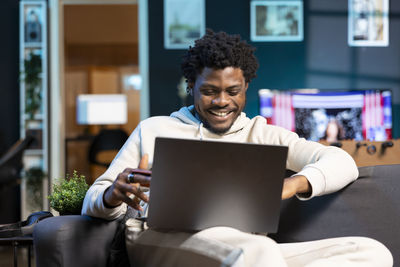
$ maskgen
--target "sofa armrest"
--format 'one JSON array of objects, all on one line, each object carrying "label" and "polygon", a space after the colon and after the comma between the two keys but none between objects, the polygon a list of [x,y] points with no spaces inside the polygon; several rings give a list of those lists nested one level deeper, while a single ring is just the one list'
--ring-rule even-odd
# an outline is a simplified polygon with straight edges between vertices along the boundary
[{"label": "sofa armrest", "polygon": [[121,219],[110,221],[94,218],[88,216],[72,215],[67,216],[59,216],[46,219],[40,222],[35,226],[33,234],[36,260],[36,266],[41,267],[47,266],[62,267],[79,267],[98,266],[96,267],[106,266],[112,242]]},{"label": "sofa armrest", "polygon": [[400,165],[384,165],[380,166],[359,167],[360,178],[339,192],[319,197],[306,201],[301,201],[295,198],[283,201],[281,209],[281,214],[278,233],[270,236],[278,242],[297,242],[344,236],[361,236],[373,238],[386,245],[393,255],[395,262],[400,262],[400,231],[396,230],[400,222],[400,176]]}]

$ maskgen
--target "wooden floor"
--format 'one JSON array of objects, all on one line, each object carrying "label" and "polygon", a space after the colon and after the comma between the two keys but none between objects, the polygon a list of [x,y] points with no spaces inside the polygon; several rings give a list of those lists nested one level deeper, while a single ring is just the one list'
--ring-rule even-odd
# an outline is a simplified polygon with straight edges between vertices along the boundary
[{"label": "wooden floor", "polygon": [[[14,265],[14,260],[13,247],[11,246],[0,246],[0,266],[3,267],[13,267]],[[28,265],[28,249],[25,247],[18,247],[17,252],[18,257],[17,258],[18,267],[27,267]],[[33,255],[33,251],[32,249],[31,262],[31,266],[33,267],[37,266],[35,264],[35,260]]]}]

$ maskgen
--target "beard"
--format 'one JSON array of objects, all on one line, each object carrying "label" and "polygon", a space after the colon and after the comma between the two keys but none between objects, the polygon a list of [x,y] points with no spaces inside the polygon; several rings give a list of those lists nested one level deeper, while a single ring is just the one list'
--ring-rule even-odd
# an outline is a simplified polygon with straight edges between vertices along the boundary
[{"label": "beard", "polygon": [[207,121],[203,120],[202,120],[204,127],[211,131],[212,132],[220,135],[224,134],[229,131],[233,124],[236,120],[236,117],[229,126],[224,128],[217,128],[210,125]]},{"label": "beard", "polygon": [[197,112],[196,108],[195,110],[195,116],[202,122],[204,127],[210,131],[216,134],[221,135],[226,133],[229,131],[236,120],[240,115],[241,113],[241,111],[237,113],[237,115],[227,127],[219,128],[220,127],[215,127],[208,122],[206,118],[205,118]]},{"label": "beard", "polygon": [[247,103],[247,97],[244,101],[244,105],[237,105],[232,109],[236,112],[235,119],[234,117],[229,125],[222,128],[220,127],[216,127],[210,124],[207,119],[203,116],[201,114],[198,110],[201,110],[198,104],[194,103],[194,110],[193,112],[196,118],[200,120],[203,124],[205,128],[214,133],[220,135],[227,133],[231,128],[239,116],[240,116],[244,109]]}]

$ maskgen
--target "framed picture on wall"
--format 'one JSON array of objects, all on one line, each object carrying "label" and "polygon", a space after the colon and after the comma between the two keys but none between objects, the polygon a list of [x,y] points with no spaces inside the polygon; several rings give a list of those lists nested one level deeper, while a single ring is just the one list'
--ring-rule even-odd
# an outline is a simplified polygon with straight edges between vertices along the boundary
[{"label": "framed picture on wall", "polygon": [[251,28],[251,41],[257,42],[258,41],[303,41],[303,1],[251,1],[251,23],[250,21]]},{"label": "framed picture on wall", "polygon": [[389,0],[348,0],[349,7],[348,18],[348,42],[349,46],[389,46],[389,21],[388,17],[389,13]]},{"label": "framed picture on wall", "polygon": [[186,49],[191,45],[193,45],[195,40],[205,34],[205,0],[164,0],[164,45],[165,49]]}]

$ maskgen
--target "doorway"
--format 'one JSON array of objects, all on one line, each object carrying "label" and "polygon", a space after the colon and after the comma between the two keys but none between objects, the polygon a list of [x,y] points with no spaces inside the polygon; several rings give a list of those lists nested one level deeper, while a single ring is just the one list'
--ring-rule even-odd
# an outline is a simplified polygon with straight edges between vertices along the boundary
[{"label": "doorway", "polygon": [[[147,54],[147,1],[123,0],[118,1],[98,0],[50,0],[49,5],[52,25],[50,31],[53,36],[51,43],[55,49],[51,51],[52,74],[51,87],[52,94],[51,105],[51,111],[53,115],[50,125],[52,136],[50,141],[52,145],[51,150],[52,154],[50,174],[53,180],[58,176],[63,176],[67,173],[71,174],[75,170],[86,176],[89,183],[93,182],[105,170],[104,166],[93,170],[88,161],[88,151],[92,138],[105,129],[119,129],[124,131],[129,135],[141,119],[148,117]],[[105,94],[125,95],[127,102],[127,119],[125,123],[112,125],[96,125],[77,123],[77,96],[86,94],[94,95]],[[116,152],[105,154],[106,161],[110,160],[115,156]],[[62,105],[56,106],[57,100]],[[58,54],[59,60],[54,59]],[[58,40],[53,35],[58,35]],[[60,120],[56,120],[57,114]]]},{"label": "doorway", "polygon": [[[72,174],[73,170],[77,170],[87,178],[87,182],[91,183],[106,170],[106,166],[88,161],[89,150],[94,138],[102,131],[109,129],[118,129],[128,134],[139,124],[140,102],[140,82],[138,54],[138,12],[137,3],[127,5],[65,5],[64,10],[64,47],[65,59],[64,63],[65,91],[65,109],[66,173]],[[127,118],[123,124],[118,118],[103,120],[100,116],[99,120],[94,121],[88,105],[106,105],[100,103],[110,99],[110,94],[124,96],[127,101],[119,104],[127,108]],[[120,147],[114,147],[106,153],[99,152],[95,157],[101,157],[98,162],[110,163],[116,154]],[[95,98],[80,105],[77,99],[86,95],[99,97],[106,94],[108,97]],[[87,118],[77,119],[80,115],[84,112]],[[117,102],[111,106],[119,107]],[[109,112],[117,110],[113,107]],[[82,106],[87,106],[83,112]],[[101,113],[101,109],[94,112]],[[116,114],[113,116],[120,116],[123,114]]]}]

